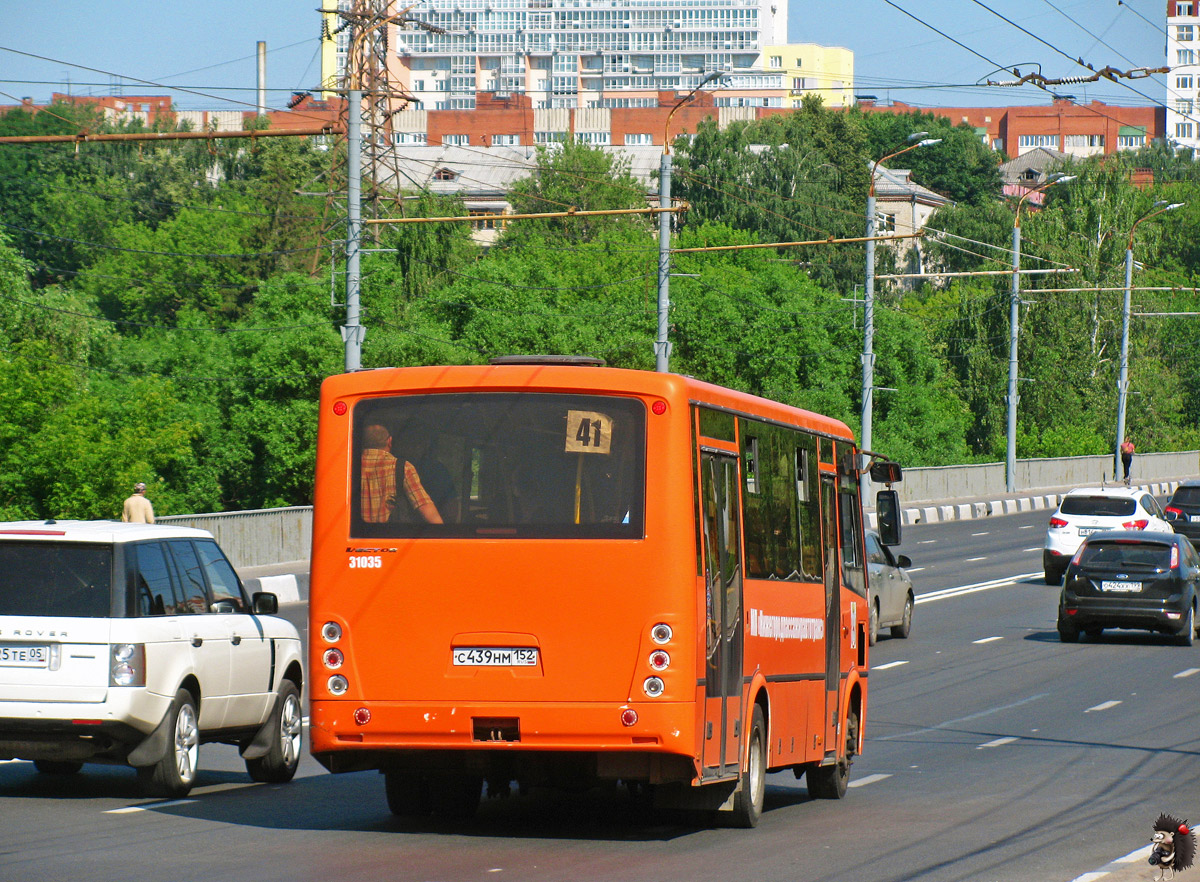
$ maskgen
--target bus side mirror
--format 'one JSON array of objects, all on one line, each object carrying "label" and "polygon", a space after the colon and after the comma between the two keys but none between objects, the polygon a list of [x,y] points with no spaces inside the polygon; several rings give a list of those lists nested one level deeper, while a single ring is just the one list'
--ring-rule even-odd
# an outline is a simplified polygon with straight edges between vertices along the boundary
[{"label": "bus side mirror", "polygon": [[894,490],[879,490],[876,496],[876,503],[877,525],[881,543],[885,546],[898,546],[901,542],[900,506],[898,492]]},{"label": "bus side mirror", "polygon": [[902,470],[900,464],[896,462],[883,460],[877,460],[871,464],[869,471],[871,479],[876,484],[889,484],[902,482]]}]

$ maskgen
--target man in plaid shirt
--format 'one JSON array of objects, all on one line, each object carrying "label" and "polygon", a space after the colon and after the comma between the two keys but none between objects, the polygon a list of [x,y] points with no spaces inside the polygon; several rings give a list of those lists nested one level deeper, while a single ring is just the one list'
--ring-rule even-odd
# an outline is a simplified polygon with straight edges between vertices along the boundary
[{"label": "man in plaid shirt", "polygon": [[[365,522],[378,523],[389,521],[396,506],[397,459],[391,452],[392,436],[383,425],[374,424],[368,426],[365,434],[361,473],[361,503],[362,517]],[[443,521],[437,508],[421,483],[417,470],[410,462],[404,461],[402,484],[409,503],[425,522],[439,524]]]}]

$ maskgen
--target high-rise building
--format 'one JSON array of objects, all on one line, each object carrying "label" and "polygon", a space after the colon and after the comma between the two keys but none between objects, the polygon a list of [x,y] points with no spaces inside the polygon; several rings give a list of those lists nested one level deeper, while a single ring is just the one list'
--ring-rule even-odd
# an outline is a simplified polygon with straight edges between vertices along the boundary
[{"label": "high-rise building", "polygon": [[[724,74],[713,100],[717,107],[793,107],[805,93],[821,94],[831,107],[850,104],[853,90],[853,56],[848,50],[786,43],[788,0],[423,0],[410,9],[409,16],[425,25],[390,26],[386,45],[397,63],[388,62],[395,80],[427,111],[476,109],[478,94],[527,96],[532,109],[657,108],[663,92],[687,93],[713,71]],[[325,82],[333,82],[347,59],[348,29],[335,34],[337,16],[326,14],[327,40],[322,59]]]},{"label": "high-rise building", "polygon": [[1168,0],[1166,14],[1167,64],[1171,69],[1167,76],[1166,137],[1178,145],[1195,149],[1200,147],[1200,119],[1197,115],[1198,88],[1200,84],[1200,38],[1200,0]]}]

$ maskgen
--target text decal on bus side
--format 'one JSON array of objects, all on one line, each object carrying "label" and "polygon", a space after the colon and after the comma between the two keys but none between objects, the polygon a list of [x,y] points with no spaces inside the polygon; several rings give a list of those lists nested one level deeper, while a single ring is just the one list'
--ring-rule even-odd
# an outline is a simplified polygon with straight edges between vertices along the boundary
[{"label": "text decal on bus side", "polygon": [[780,616],[767,614],[758,609],[750,608],[750,635],[779,641],[790,640],[824,640],[825,623],[822,618],[813,618]]},{"label": "text decal on bus side", "polygon": [[567,414],[565,449],[566,453],[586,453],[609,454],[611,449],[612,418],[602,413],[574,410],[569,410]]}]

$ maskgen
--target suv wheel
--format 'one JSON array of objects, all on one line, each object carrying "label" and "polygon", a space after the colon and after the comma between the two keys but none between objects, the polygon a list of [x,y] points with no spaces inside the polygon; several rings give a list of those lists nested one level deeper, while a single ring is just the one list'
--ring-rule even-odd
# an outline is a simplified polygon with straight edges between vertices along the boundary
[{"label": "suv wheel", "polygon": [[166,754],[153,766],[139,768],[139,777],[151,795],[172,798],[184,797],[191,789],[196,777],[200,733],[195,701],[190,692],[185,689],[179,689],[169,711],[171,738]]},{"label": "suv wheel", "polygon": [[292,681],[284,680],[280,685],[278,698],[269,724],[271,728],[271,742],[266,754],[260,757],[246,760],[245,765],[250,776],[254,781],[270,783],[286,783],[294,777],[300,759],[302,744],[302,711],[298,689]]}]

